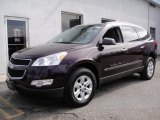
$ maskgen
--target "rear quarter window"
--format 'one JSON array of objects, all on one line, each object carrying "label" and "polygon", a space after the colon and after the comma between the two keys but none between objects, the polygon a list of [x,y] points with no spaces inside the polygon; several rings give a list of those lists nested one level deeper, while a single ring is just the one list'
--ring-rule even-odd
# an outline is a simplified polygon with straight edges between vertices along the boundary
[{"label": "rear quarter window", "polygon": [[131,42],[139,40],[139,39],[138,35],[136,31],[133,27],[127,26],[122,26],[121,29],[123,36],[124,41]]},{"label": "rear quarter window", "polygon": [[144,29],[139,28],[135,27],[136,30],[140,39],[143,40],[144,40],[150,36],[146,30]]}]

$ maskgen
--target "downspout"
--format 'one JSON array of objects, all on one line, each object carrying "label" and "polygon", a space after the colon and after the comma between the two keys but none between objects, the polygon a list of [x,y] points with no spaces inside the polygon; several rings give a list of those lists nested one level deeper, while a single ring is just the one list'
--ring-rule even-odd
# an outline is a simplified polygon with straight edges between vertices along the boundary
[{"label": "downspout", "polygon": [[150,3],[148,1],[148,31],[150,34]]}]

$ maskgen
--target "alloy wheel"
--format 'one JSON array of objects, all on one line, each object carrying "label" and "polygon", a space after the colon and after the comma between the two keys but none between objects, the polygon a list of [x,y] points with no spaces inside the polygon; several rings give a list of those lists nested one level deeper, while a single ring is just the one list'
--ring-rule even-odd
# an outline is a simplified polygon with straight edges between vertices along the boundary
[{"label": "alloy wheel", "polygon": [[149,61],[147,69],[147,73],[149,77],[153,77],[152,76],[154,72],[154,65],[153,61]]},{"label": "alloy wheel", "polygon": [[73,88],[73,94],[76,99],[77,100],[81,102],[87,100],[90,96],[92,92],[93,88],[93,84],[91,78],[85,75],[81,76],[76,80],[76,81]]}]

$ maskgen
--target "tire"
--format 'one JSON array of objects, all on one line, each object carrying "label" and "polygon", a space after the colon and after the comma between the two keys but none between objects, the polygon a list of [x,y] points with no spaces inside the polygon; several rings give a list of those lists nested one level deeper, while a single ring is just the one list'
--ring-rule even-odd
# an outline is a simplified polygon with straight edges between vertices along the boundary
[{"label": "tire", "polygon": [[96,82],[96,78],[93,72],[90,70],[86,68],[79,68],[73,72],[70,76],[66,85],[65,90],[64,96],[65,102],[69,105],[73,107],[81,107],[88,104],[91,100],[93,97],[95,93],[97,84]]},{"label": "tire", "polygon": [[144,69],[140,74],[141,79],[144,80],[151,80],[152,76],[153,77],[155,70],[155,62],[153,58],[151,57],[149,57],[146,62],[144,68]]}]

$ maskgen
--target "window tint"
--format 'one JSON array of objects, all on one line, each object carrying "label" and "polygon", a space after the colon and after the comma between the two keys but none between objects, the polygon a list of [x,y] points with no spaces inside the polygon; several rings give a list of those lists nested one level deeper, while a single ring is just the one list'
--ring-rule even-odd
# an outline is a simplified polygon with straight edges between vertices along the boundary
[{"label": "window tint", "polygon": [[103,25],[99,24],[101,25],[94,25],[78,26],[74,27],[71,29],[67,30],[64,32],[60,34],[59,35],[48,42],[49,44],[56,43],[71,44],[85,44],[89,43],[95,39],[95,38],[103,28],[105,26]]},{"label": "window tint", "polygon": [[147,38],[148,36],[148,34],[146,30],[139,28],[135,28],[138,34],[139,38],[143,39],[142,40]]},{"label": "window tint", "polygon": [[124,40],[129,42],[136,41],[138,40],[138,36],[137,33],[133,27],[124,26],[122,27],[121,28]]},{"label": "window tint", "polygon": [[111,38],[115,39],[116,43],[119,43],[123,42],[120,30],[120,28],[118,27],[114,28],[112,28],[107,31],[103,37],[104,38]]}]

